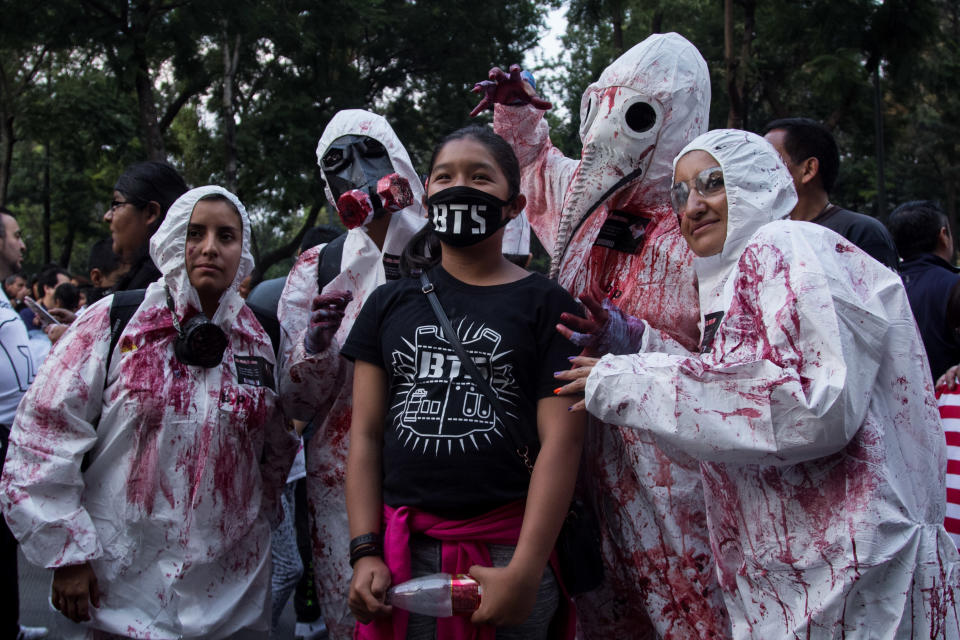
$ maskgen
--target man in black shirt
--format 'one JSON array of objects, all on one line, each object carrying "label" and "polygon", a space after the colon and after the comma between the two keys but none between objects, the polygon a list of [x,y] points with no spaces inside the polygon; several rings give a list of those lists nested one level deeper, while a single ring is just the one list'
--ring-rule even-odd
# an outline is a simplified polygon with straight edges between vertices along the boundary
[{"label": "man in black shirt", "polygon": [[776,148],[792,176],[799,201],[790,215],[791,219],[817,223],[838,233],[880,262],[895,271],[899,270],[897,253],[892,238],[881,222],[869,216],[849,211],[829,202],[829,196],[837,177],[839,166],[839,152],[832,134],[822,125],[808,118],[787,118],[771,121],[764,129],[764,137]]},{"label": "man in black shirt", "polygon": [[955,299],[960,288],[960,270],[953,266],[954,244],[947,217],[935,203],[930,201],[915,201],[902,204],[894,210],[890,217],[889,226],[898,251],[903,260],[901,274],[906,292],[923,341],[934,381],[952,366],[960,362],[960,340],[954,330],[958,323],[958,318],[951,317],[951,298]]}]

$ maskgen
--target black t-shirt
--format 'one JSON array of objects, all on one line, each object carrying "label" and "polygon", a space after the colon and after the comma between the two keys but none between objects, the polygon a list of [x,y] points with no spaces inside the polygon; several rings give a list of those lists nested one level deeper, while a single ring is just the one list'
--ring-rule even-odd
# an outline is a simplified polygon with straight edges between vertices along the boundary
[{"label": "black t-shirt", "polygon": [[554,329],[562,312],[580,313],[577,303],[559,285],[535,273],[508,285],[474,286],[459,282],[438,266],[429,273],[440,301],[463,345],[490,382],[508,416],[497,416],[483,393],[471,381],[442,331],[417,278],[405,278],[382,285],[367,299],[340,353],[349,359],[359,359],[384,368],[388,379],[388,398],[383,447],[383,499],[390,507],[413,506],[444,517],[463,518],[481,514],[526,496],[529,475],[503,429],[510,429],[521,443],[529,443],[532,459],[539,450],[535,405],[540,398],[549,397],[558,384],[552,373],[569,368],[568,357],[580,351]]},{"label": "black t-shirt", "polygon": [[878,261],[895,271],[899,271],[899,258],[890,233],[880,221],[867,215],[849,211],[835,205],[830,205],[815,218],[811,222],[827,227],[842,236]]}]

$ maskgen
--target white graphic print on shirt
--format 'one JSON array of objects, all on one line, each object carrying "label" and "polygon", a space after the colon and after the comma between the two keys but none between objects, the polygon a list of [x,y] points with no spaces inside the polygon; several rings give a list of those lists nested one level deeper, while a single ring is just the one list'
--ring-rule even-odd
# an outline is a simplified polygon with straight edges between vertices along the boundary
[{"label": "white graphic print on shirt", "polygon": [[[394,426],[403,445],[425,453],[431,450],[435,456],[445,442],[447,453],[451,453],[456,443],[465,452],[468,440],[478,451],[483,442],[492,443],[491,433],[502,439],[502,420],[478,386],[461,366],[460,359],[437,325],[426,325],[417,327],[413,343],[403,339],[410,351],[396,350],[392,352],[392,364],[397,377],[393,409],[403,407],[394,414]],[[493,388],[505,410],[515,419],[513,410],[516,384],[512,373],[512,363],[496,364],[512,351],[500,351],[501,335],[490,327],[461,321],[455,329],[466,351]]]}]

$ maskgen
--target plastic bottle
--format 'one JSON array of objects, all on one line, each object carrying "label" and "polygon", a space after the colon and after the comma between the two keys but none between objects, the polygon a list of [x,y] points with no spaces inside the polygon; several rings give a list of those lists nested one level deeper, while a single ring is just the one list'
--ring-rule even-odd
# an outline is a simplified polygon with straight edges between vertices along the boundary
[{"label": "plastic bottle", "polygon": [[445,573],[438,573],[412,579],[388,589],[386,600],[387,604],[415,613],[436,617],[449,617],[453,615],[469,616],[479,607],[482,595],[482,588],[473,578],[464,574],[453,575]]}]

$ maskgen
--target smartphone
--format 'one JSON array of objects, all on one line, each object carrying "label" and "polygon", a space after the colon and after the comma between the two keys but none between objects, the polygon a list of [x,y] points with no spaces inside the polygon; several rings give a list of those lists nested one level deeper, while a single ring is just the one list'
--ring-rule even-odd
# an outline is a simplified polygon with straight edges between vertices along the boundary
[{"label": "smartphone", "polygon": [[42,329],[50,324],[57,325],[61,324],[57,319],[50,314],[30,296],[24,296],[24,302],[27,306],[36,316],[39,320]]}]

